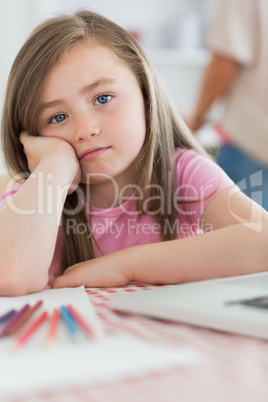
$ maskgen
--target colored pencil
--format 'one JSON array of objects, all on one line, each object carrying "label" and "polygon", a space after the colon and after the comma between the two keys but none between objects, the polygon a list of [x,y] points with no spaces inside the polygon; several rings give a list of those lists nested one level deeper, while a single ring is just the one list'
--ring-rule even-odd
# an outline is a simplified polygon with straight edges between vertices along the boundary
[{"label": "colored pencil", "polygon": [[49,329],[48,333],[47,344],[49,346],[51,346],[55,344],[55,340],[56,332],[58,327],[59,313],[58,309],[54,309],[50,321]]},{"label": "colored pencil", "polygon": [[45,310],[44,312],[39,315],[39,316],[26,330],[16,341],[14,348],[16,349],[21,346],[33,335],[46,319],[48,314]]},{"label": "colored pencil", "polygon": [[86,321],[81,315],[73,306],[69,304],[67,307],[70,313],[73,317],[77,323],[84,331],[88,336],[95,338],[96,336],[93,329],[92,329]]},{"label": "colored pencil", "polygon": [[26,311],[30,308],[29,304],[27,304],[23,306],[17,313],[13,314],[6,324],[4,328],[2,330],[0,334],[0,338],[7,335],[10,327],[23,315],[25,311]]},{"label": "colored pencil", "polygon": [[0,317],[0,323],[3,323],[4,322],[13,316],[14,313],[16,313],[16,310],[13,309],[9,311],[1,316]]},{"label": "colored pencil", "polygon": [[7,333],[8,335],[12,335],[16,333],[28,320],[42,304],[44,302],[40,300],[35,305],[24,312],[16,321],[8,330]]},{"label": "colored pencil", "polygon": [[72,336],[76,335],[79,329],[75,321],[69,312],[69,311],[66,306],[61,306],[60,308],[61,314],[69,331]]}]

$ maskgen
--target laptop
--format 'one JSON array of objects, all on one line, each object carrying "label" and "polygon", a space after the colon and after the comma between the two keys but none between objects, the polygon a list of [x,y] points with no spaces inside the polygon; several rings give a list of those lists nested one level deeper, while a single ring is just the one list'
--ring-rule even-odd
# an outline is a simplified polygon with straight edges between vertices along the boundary
[{"label": "laptop", "polygon": [[122,312],[126,312],[168,320],[240,334],[268,340],[268,272],[195,282],[177,285],[169,285],[152,289],[111,296],[109,304],[111,308]]}]

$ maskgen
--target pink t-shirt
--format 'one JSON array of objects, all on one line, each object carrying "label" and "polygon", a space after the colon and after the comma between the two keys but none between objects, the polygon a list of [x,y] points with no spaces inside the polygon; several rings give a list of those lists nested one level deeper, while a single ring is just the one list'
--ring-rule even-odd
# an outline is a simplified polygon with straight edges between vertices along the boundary
[{"label": "pink t-shirt", "polygon": [[[172,227],[166,222],[165,230],[175,230],[177,234],[177,238],[183,238],[198,235],[210,229],[210,227],[203,226],[202,219],[203,212],[208,204],[213,198],[217,194],[224,189],[234,186],[233,182],[215,162],[193,150],[178,149],[175,154],[176,168],[176,180],[177,186],[173,202],[177,212],[177,219]],[[142,201],[142,194],[136,192],[133,196],[129,198],[119,206],[105,209],[92,207],[91,227],[98,244],[98,249],[95,245],[95,253],[96,257],[133,246],[154,243],[161,241],[160,232],[160,228],[153,215],[139,213],[136,208],[136,201],[135,197],[139,196]],[[55,246],[55,252],[53,260],[49,270],[49,285],[58,274],[59,270],[60,252],[59,241]],[[22,184],[15,186],[4,194],[0,199],[0,209],[4,206],[9,198],[16,193]],[[69,230],[73,230],[79,233],[85,229],[81,224],[76,227],[70,219]],[[144,204],[145,210],[147,204]]]}]

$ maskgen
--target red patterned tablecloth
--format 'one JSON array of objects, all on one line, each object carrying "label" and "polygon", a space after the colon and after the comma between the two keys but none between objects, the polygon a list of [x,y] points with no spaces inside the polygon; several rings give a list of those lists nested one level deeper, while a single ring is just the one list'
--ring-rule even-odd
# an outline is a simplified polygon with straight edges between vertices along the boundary
[{"label": "red patterned tablecloth", "polygon": [[[66,388],[61,392],[45,393],[27,398],[27,402],[77,402],[81,401],[94,402],[180,402],[268,402],[268,342],[256,339],[170,322],[114,312],[108,307],[107,303],[111,295],[127,292],[142,291],[150,291],[152,287],[137,284],[120,288],[86,289],[87,293],[95,307],[98,315],[102,322],[106,335],[131,335],[161,345],[171,345],[185,347],[202,355],[202,364],[197,366],[183,366],[161,373],[153,373],[141,378],[129,378],[123,381],[109,382],[90,387],[76,388]],[[10,399],[10,402],[26,402],[24,397]]]}]

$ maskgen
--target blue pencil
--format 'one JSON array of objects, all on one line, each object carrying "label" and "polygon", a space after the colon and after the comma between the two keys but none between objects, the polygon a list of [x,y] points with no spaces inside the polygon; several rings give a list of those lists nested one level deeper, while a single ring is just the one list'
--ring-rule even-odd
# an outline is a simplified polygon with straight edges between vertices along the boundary
[{"label": "blue pencil", "polygon": [[69,331],[72,336],[76,335],[79,330],[79,328],[77,324],[73,318],[72,317],[69,311],[66,306],[62,306],[60,307],[61,315],[63,318]]},{"label": "blue pencil", "polygon": [[13,309],[9,311],[1,316],[0,317],[0,323],[4,322],[5,321],[10,318],[11,318],[11,316],[17,311]]}]

